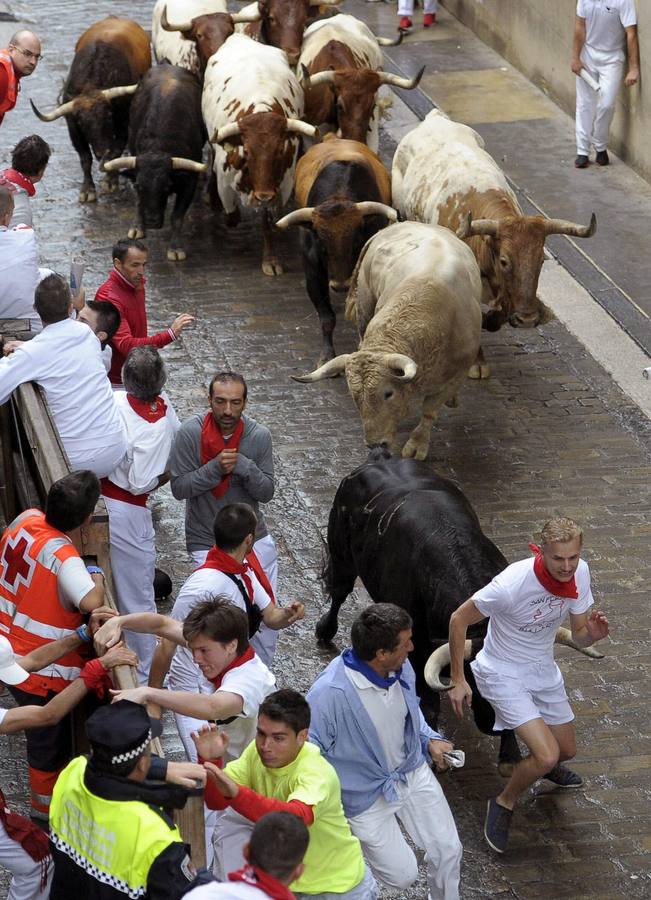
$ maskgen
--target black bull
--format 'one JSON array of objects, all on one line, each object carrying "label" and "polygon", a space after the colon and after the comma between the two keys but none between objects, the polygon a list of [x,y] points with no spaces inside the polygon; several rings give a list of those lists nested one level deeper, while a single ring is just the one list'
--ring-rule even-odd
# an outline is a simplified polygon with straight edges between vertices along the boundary
[{"label": "black bull", "polygon": [[[385,450],[372,450],[368,461],[342,480],[335,497],[328,521],[328,558],[324,571],[324,581],[331,600],[331,608],[319,621],[315,632],[319,641],[332,641],[337,631],[339,609],[353,589],[356,577],[360,577],[373,601],[393,603],[405,609],[412,617],[414,649],[409,657],[415,670],[423,713],[432,726],[436,727],[440,709],[440,696],[426,685],[423,673],[428,658],[435,649],[447,642],[450,617],[454,610],[507,566],[507,559],[482,531],[477,516],[462,492],[452,482],[433,473],[427,464],[412,459],[392,458]],[[472,708],[476,725],[485,734],[495,733],[493,707],[479,695],[468,661],[464,672],[473,692]],[[514,763],[521,757],[513,731],[503,731],[501,737],[499,764]],[[481,647],[487,630],[488,619],[468,628],[473,658]]]}]

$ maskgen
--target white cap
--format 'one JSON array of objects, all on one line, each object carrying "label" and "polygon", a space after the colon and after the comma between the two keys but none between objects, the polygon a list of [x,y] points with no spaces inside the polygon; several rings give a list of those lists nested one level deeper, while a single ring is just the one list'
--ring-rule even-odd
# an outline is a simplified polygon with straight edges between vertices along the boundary
[{"label": "white cap", "polygon": [[10,685],[17,685],[23,682],[29,678],[29,673],[16,662],[15,655],[9,641],[4,636],[0,636],[0,681]]}]

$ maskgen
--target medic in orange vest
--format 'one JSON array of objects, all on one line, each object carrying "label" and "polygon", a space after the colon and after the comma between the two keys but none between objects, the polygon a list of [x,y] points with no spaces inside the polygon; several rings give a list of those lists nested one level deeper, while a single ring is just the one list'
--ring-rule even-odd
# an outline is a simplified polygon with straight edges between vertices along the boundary
[{"label": "medic in orange vest", "polygon": [[[48,493],[45,512],[32,508],[20,514],[6,529],[0,540],[0,631],[6,634],[16,655],[24,656],[54,641],[77,633],[84,640],[91,641],[84,623],[84,615],[101,606],[104,598],[103,574],[98,567],[86,566],[71,541],[69,534],[89,521],[99,497],[99,481],[91,471],[77,471],[55,482]],[[65,720],[56,726],[34,729],[26,737],[33,815],[47,819],[50,798],[58,773],[72,758],[70,723]],[[76,648],[54,662],[34,672],[21,685],[10,689],[18,705],[44,705],[78,677],[87,655]]]},{"label": "medic in orange vest", "polygon": [[3,119],[4,114],[15,107],[20,87],[20,79],[32,74],[41,58],[41,42],[37,35],[27,30],[20,30],[13,35],[6,49],[0,49],[0,125]]}]

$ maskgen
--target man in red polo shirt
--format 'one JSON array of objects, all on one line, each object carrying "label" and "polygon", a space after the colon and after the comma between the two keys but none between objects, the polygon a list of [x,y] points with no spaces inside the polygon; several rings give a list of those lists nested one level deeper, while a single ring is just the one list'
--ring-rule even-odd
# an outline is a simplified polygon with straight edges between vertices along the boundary
[{"label": "man in red polo shirt", "polygon": [[121,314],[120,326],[110,343],[113,351],[109,378],[114,388],[123,389],[121,371],[127,355],[134,346],[150,345],[160,349],[177,339],[184,328],[195,321],[189,314],[181,314],[173,322],[169,328],[149,336],[145,303],[145,269],[147,262],[147,248],[139,239],[125,238],[117,241],[113,248],[113,268],[106,282],[99,287],[94,299],[111,302]]},{"label": "man in red polo shirt", "polygon": [[27,30],[20,30],[13,35],[6,49],[0,49],[0,125],[4,117],[4,114],[15,107],[20,87],[20,79],[33,73],[41,57],[41,42],[37,35]]}]

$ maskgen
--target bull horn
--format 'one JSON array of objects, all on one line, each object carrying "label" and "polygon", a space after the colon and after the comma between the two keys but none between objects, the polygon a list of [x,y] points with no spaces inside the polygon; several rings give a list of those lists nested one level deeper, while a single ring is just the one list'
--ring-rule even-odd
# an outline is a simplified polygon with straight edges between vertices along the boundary
[{"label": "bull horn", "polygon": [[416,75],[412,78],[402,77],[390,72],[379,72],[380,82],[382,84],[387,84],[407,90],[413,89],[419,84],[425,69],[423,65]]},{"label": "bull horn", "polygon": [[278,220],[275,224],[277,228],[284,230],[294,225],[311,222],[314,209],[313,207],[299,209],[289,214]]},{"label": "bull horn", "polygon": [[318,139],[320,135],[318,128],[298,119],[288,117],[286,124],[287,131],[301,134],[307,137]]},{"label": "bull horn", "polygon": [[[398,353],[387,353],[384,358],[384,363],[391,371],[392,376],[402,382],[410,382],[415,378],[418,368],[413,359],[406,355]],[[402,374],[398,375],[392,370],[401,370]]]},{"label": "bull horn", "polygon": [[[447,684],[441,681],[440,674],[443,668],[449,665],[451,661],[449,643],[445,643],[435,650],[430,656],[424,668],[424,677],[426,682],[431,689],[436,691],[443,692],[450,690],[453,686],[451,682]],[[469,660],[472,652],[472,643],[469,639],[464,642],[464,660]]]},{"label": "bull horn", "polygon": [[188,22],[180,24],[170,24],[167,17],[167,5],[165,5],[162,12],[161,19],[161,28],[167,32],[182,32],[191,30],[193,25],[192,20]]},{"label": "bull horn", "polygon": [[593,211],[589,225],[583,226],[566,220],[558,219],[550,219],[545,222],[546,232],[547,235],[556,234],[560,234],[584,238],[592,237],[596,231],[597,222],[595,213]]},{"label": "bull horn", "polygon": [[406,32],[400,30],[395,38],[387,38],[383,37],[375,36],[377,42],[379,46],[387,46],[391,47],[400,45],[404,37]]},{"label": "bull horn", "polygon": [[485,219],[478,219],[473,221],[471,212],[468,212],[467,217],[463,224],[459,227],[456,233],[458,238],[462,239],[477,235],[486,235],[499,238],[499,222],[495,220]]},{"label": "bull horn", "polygon": [[331,69],[315,73],[311,75],[308,71],[306,66],[303,65],[303,73],[304,89],[311,88],[326,84],[334,83],[336,73]]},{"label": "bull horn", "polygon": [[363,201],[355,204],[357,208],[363,216],[374,215],[382,215],[388,218],[392,222],[396,222],[398,218],[398,214],[395,209],[383,203],[371,201]]},{"label": "bull horn", "polygon": [[172,169],[177,170],[182,170],[199,173],[206,172],[209,167],[207,163],[200,163],[191,159],[176,157],[171,157]]},{"label": "bull horn", "polygon": [[100,170],[108,173],[120,170],[124,170],[135,169],[137,160],[136,156],[124,156],[100,163]]},{"label": "bull horn", "polygon": [[135,93],[138,87],[137,83],[132,85],[118,86],[102,90],[101,93],[106,100],[110,100]]},{"label": "bull horn", "polygon": [[240,126],[238,122],[234,122],[221,127],[214,133],[210,143],[220,144],[234,137],[240,135]]},{"label": "bull horn", "polygon": [[235,13],[231,13],[231,19],[234,24],[257,22],[262,18],[258,7],[256,10],[248,12],[242,11]]},{"label": "bull horn", "polygon": [[564,627],[559,627],[555,637],[555,643],[557,643],[574,649],[593,659],[600,659],[604,658],[604,654],[592,647],[580,647],[573,639],[570,630]]},{"label": "bull horn", "polygon": [[30,98],[30,103],[34,113],[42,122],[50,122],[73,112],[75,101],[69,101],[57,107],[56,109],[49,113],[41,113]]},{"label": "bull horn", "polygon": [[343,354],[327,362],[311,373],[301,376],[291,376],[293,380],[303,383],[313,383],[330,377],[334,377],[340,374],[344,371],[346,362],[350,358],[352,354]]}]

